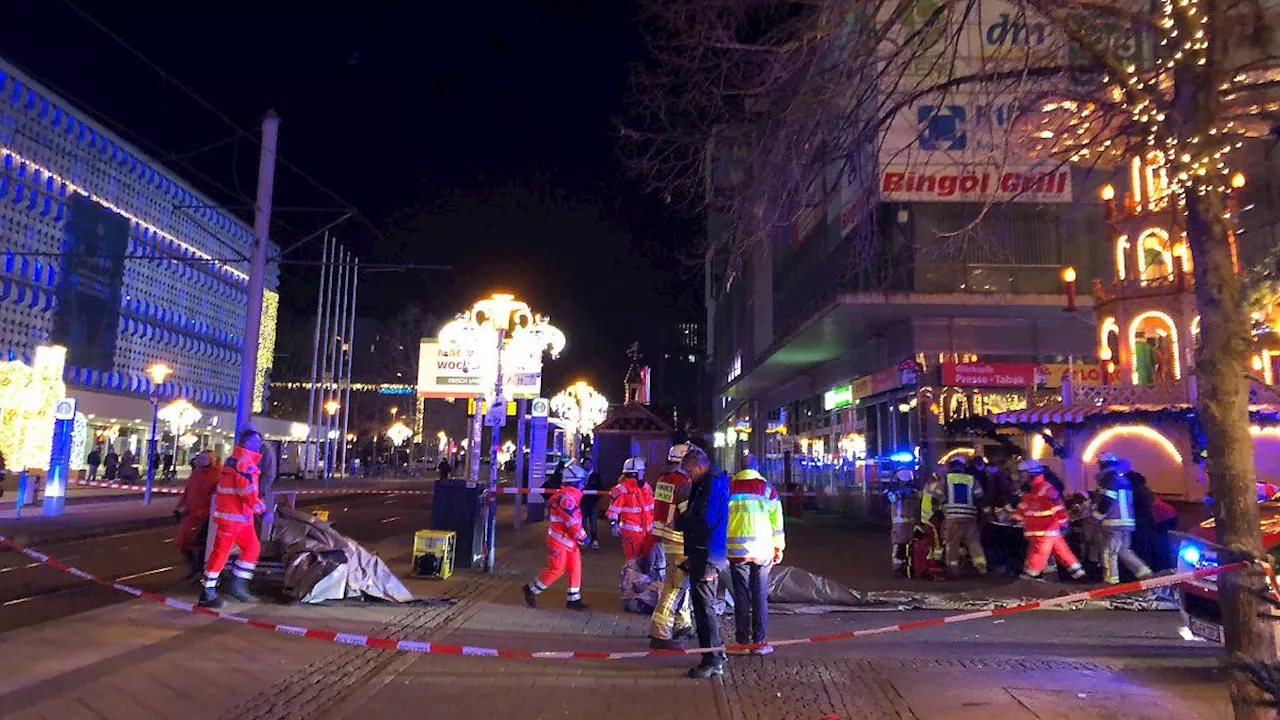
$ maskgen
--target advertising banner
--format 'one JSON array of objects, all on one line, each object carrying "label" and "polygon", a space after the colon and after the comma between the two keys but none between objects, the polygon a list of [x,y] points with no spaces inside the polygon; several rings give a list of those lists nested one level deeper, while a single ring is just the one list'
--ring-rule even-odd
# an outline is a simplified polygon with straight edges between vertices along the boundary
[{"label": "advertising banner", "polygon": [[115,367],[115,354],[120,313],[125,257],[129,241],[130,220],[82,195],[76,194],[69,201],[70,211],[62,244],[62,265],[57,290],[57,302],[50,334],[50,341],[67,347],[67,364],[109,372]]},{"label": "advertising banner", "polygon": [[1038,109],[1025,106],[1019,98],[1034,97],[1044,88],[1016,71],[1027,67],[1060,65],[1067,56],[1067,40],[1054,26],[1020,6],[996,0],[947,6],[937,0],[918,0],[886,40],[887,57],[899,58],[886,62],[883,101],[898,108],[883,138],[879,153],[877,187],[883,201],[969,202],[996,201],[1063,203],[1072,201],[1071,171],[1054,159],[1037,159],[1032,155],[1037,140],[1028,121]]},{"label": "advertising banner", "polygon": [[[486,353],[441,347],[435,339],[423,339],[420,346],[417,396],[423,398],[459,398],[485,396],[493,392],[493,376],[495,361],[492,352]],[[503,352],[504,396],[507,400],[537,398],[541,393],[541,353],[519,352],[509,342]]]}]

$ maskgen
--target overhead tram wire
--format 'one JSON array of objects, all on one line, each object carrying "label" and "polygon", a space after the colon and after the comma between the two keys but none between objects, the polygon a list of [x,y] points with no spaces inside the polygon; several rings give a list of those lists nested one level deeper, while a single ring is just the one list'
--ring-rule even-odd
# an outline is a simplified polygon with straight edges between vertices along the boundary
[{"label": "overhead tram wire", "polygon": [[[72,0],[63,0],[64,4],[124,48],[130,53],[160,75],[165,80],[179,89],[239,133],[261,147],[261,139],[244,128],[234,120],[188,86],[175,78],[133,46],[126,40],[80,7]],[[276,158],[277,162],[292,170],[314,187],[352,212],[353,216],[377,236],[385,240],[390,240],[383,232],[352,204],[345,201],[341,196],[321,183],[299,167],[277,153]],[[406,259],[403,253],[399,253],[402,259]]]}]

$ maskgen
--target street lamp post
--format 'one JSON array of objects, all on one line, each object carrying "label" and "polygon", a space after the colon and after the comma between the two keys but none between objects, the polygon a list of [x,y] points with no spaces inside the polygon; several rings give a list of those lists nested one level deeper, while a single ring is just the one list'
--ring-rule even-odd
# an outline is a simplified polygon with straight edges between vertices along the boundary
[{"label": "street lamp post", "polygon": [[609,403],[605,397],[584,381],[578,381],[551,398],[550,403],[551,410],[555,415],[571,425],[574,434],[573,455],[576,460],[580,457],[583,437],[593,435],[596,427],[604,421],[608,411]]},{"label": "street lamp post", "polygon": [[[325,440],[323,460],[324,481],[326,486],[329,484],[332,472],[330,454],[332,449],[337,450],[332,440],[331,436],[334,432],[336,415],[341,406],[339,402],[331,399],[325,403],[324,408],[328,416],[328,420],[325,424]],[[337,452],[333,452],[335,457]]]},{"label": "street lamp post", "polygon": [[150,393],[150,400],[153,410],[147,460],[147,472],[144,489],[144,505],[150,505],[155,469],[155,458],[157,426],[159,417],[159,403],[162,386],[166,378],[173,373],[172,369],[162,363],[156,363],[145,369],[152,382]]},{"label": "street lamp post", "polygon": [[[505,422],[506,406],[503,360],[505,346],[509,340],[515,350],[539,357],[548,350],[554,359],[565,346],[565,335],[544,316],[534,314],[526,303],[516,300],[511,294],[494,294],[489,298],[481,300],[441,329],[439,339],[442,345],[463,348],[474,352],[483,359],[488,357],[492,347],[493,389],[488,411],[493,434],[486,525],[486,548],[485,571],[492,572],[495,566],[498,464],[500,429]],[[490,363],[481,363],[487,371]]]},{"label": "street lamp post", "polygon": [[403,444],[414,432],[402,422],[397,421],[387,429],[386,435],[393,445],[392,456],[392,464],[394,468],[398,463],[398,455],[399,449]]}]

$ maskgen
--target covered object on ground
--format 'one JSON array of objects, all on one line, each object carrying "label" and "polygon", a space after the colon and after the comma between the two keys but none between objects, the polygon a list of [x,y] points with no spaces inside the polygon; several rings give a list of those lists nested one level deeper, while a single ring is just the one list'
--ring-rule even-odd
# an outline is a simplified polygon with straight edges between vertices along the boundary
[{"label": "covered object on ground", "polygon": [[333,600],[360,599],[377,599],[400,603],[412,601],[413,596],[379,557],[309,514],[282,506],[278,507],[271,538],[282,547],[286,594],[304,603],[318,603]]}]

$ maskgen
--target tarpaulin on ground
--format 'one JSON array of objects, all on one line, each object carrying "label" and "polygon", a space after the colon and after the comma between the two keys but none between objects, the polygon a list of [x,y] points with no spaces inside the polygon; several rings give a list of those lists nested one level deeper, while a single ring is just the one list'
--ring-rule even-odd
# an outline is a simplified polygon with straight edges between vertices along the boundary
[{"label": "tarpaulin on ground", "polygon": [[[918,591],[880,591],[860,592],[799,568],[778,566],[771,572],[769,595],[771,611],[783,614],[804,614],[849,611],[929,610],[956,610],[973,611],[995,609],[1070,594],[1080,586],[1032,580],[1019,580],[1007,586],[959,593],[932,592],[923,588]],[[1134,611],[1177,610],[1178,604],[1175,590],[1165,587],[1133,594],[1083,601],[1062,606],[1055,609],[1082,610],[1130,610]]]},{"label": "tarpaulin on ground", "polygon": [[650,614],[656,606],[662,590],[666,567],[666,559],[661,544],[657,543],[647,557],[626,561],[620,573],[620,591],[623,611],[639,614]]},{"label": "tarpaulin on ground", "polygon": [[332,528],[329,524],[303,512],[278,505],[271,537],[283,547],[286,593],[304,603],[318,603],[333,600],[360,599],[378,599],[400,603],[413,601],[412,595],[380,558]]}]

